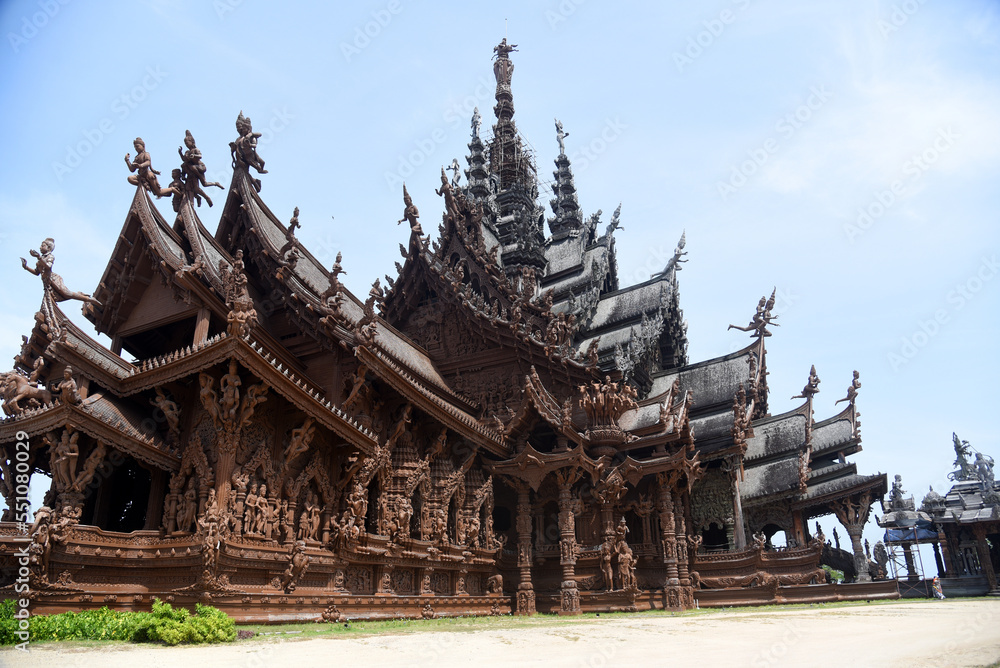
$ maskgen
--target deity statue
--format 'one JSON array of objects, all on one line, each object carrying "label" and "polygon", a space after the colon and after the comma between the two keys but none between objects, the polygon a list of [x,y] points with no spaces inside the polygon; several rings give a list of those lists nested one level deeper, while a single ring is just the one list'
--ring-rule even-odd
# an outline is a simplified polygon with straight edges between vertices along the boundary
[{"label": "deity statue", "polygon": [[481,126],[481,117],[477,105],[474,110],[471,122],[472,133],[473,137],[478,138]]},{"label": "deity statue", "polygon": [[[241,110],[236,121],[236,126],[239,136],[235,141],[230,143],[234,169],[239,166],[246,168],[252,167],[260,174],[269,173],[264,168],[264,161],[257,153],[257,143],[262,134],[253,131],[251,119],[243,115]],[[255,187],[259,191],[259,180],[254,180]]]},{"label": "deity statue", "polygon": [[775,304],[776,296],[776,288],[769,299],[762,296],[756,308],[756,313],[746,328],[734,325],[729,325],[728,329],[735,329],[746,332],[753,332],[753,336],[758,337],[768,337],[772,335],[766,328],[772,324],[777,327],[779,325],[773,322],[777,316],[772,315],[772,310]]},{"label": "deity statue", "polygon": [[859,378],[859,373],[856,369],[853,373],[853,380],[847,391],[846,397],[836,401],[834,405],[844,402],[848,402],[850,406],[854,406],[861,384]]},{"label": "deity statue", "polygon": [[42,242],[38,251],[32,250],[28,252],[37,260],[34,268],[29,267],[26,259],[21,258],[22,266],[28,272],[41,277],[45,290],[51,294],[54,301],[59,302],[70,300],[77,300],[99,307],[103,305],[91,296],[81,292],[75,292],[68,289],[60,276],[52,271],[54,260],[53,252],[54,248],[54,240],[50,237]]},{"label": "deity statue", "polygon": [[58,395],[63,403],[69,405],[76,405],[80,403],[81,399],[76,381],[73,377],[73,370],[71,366],[66,366],[63,373],[63,380],[58,382],[53,385],[53,389],[61,394]]},{"label": "deity statue", "polygon": [[559,146],[559,154],[564,156],[565,152],[564,138],[570,135],[564,131],[562,122],[555,118],[555,124],[558,144]]},{"label": "deity statue", "polygon": [[517,45],[508,45],[506,38],[503,38],[502,42],[494,48],[495,59],[494,68],[495,77],[498,84],[509,86],[511,82],[514,69],[514,64],[509,58],[510,53],[517,50]]},{"label": "deity statue", "polygon": [[813,396],[819,392],[819,385],[821,381],[818,376],[814,365],[812,364],[807,383],[800,394],[792,397],[792,399],[799,398],[811,399]]},{"label": "deity statue", "polygon": [[134,161],[130,161],[130,154],[126,153],[125,162],[131,174],[127,179],[130,184],[140,186],[158,198],[164,194],[156,176],[161,173],[152,168],[150,155],[146,150],[144,140],[138,137],[133,142],[136,153]]},{"label": "deity statue", "polygon": [[396,223],[408,222],[411,227],[411,232],[418,235],[422,235],[422,228],[419,223],[419,212],[407,190],[404,183],[403,189],[404,207],[403,218]]},{"label": "deity statue", "polygon": [[900,510],[905,509],[905,505],[903,496],[905,492],[902,487],[901,480],[901,475],[897,474],[896,473],[889,496],[889,506],[890,510]]},{"label": "deity statue", "polygon": [[191,197],[196,200],[199,205],[202,197],[206,200],[209,206],[213,206],[212,201],[202,188],[212,186],[222,189],[222,185],[217,182],[208,182],[206,176],[207,168],[202,159],[202,153],[197,147],[192,134],[187,129],[185,133],[184,144],[187,150],[183,150],[178,146],[178,153],[182,160],[181,171],[183,175],[183,185],[186,193]]}]

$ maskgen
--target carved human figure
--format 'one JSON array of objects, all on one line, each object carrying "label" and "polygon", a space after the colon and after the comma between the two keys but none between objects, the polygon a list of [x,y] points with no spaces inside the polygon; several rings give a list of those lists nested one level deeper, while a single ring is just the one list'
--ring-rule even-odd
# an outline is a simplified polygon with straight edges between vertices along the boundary
[{"label": "carved human figure", "polygon": [[508,45],[506,37],[494,49],[494,59],[495,57],[494,69],[495,77],[498,84],[509,86],[511,82],[514,69],[514,64],[509,58],[510,53],[517,50],[517,45]]},{"label": "carved human figure", "polygon": [[209,206],[213,205],[212,201],[202,188],[212,186],[222,189],[222,185],[217,182],[208,182],[206,176],[207,168],[202,159],[202,154],[189,130],[185,130],[184,144],[187,150],[178,147],[178,153],[182,160],[181,170],[183,175],[183,183],[185,191],[200,204],[201,197],[205,198]]},{"label": "carved human figure", "polygon": [[478,514],[473,514],[466,526],[466,543],[471,549],[479,546],[479,536],[481,525]]},{"label": "carved human figure", "polygon": [[302,425],[292,430],[288,447],[286,448],[285,459],[286,467],[297,457],[308,450],[316,429],[315,422],[312,417],[307,417]]},{"label": "carved human figure", "polygon": [[156,397],[150,400],[150,404],[159,409],[163,414],[168,426],[168,433],[176,437],[179,433],[180,410],[177,403],[167,398],[162,388],[156,387]]},{"label": "carved human figure", "polygon": [[178,530],[182,532],[189,532],[194,524],[198,509],[198,497],[194,478],[191,478],[185,491],[178,510]]},{"label": "carved human figure", "polygon": [[172,490],[166,496],[164,502],[164,512],[163,527],[166,534],[169,535],[176,530],[176,526],[178,507],[178,503],[180,499],[180,495]]},{"label": "carved human figure", "polygon": [[617,559],[620,583],[623,590],[634,589],[636,586],[634,568],[635,562],[631,548],[626,544],[622,544],[619,548]]},{"label": "carved human figure", "polygon": [[896,474],[890,491],[889,502],[890,509],[895,510],[900,510],[904,509],[904,498],[905,490],[903,490],[901,480],[901,475]]},{"label": "carved human figure", "polygon": [[423,234],[419,221],[419,212],[407,190],[404,183],[403,190],[404,207],[403,218],[396,223],[408,222],[411,228],[411,232],[418,235]]},{"label": "carved human figure", "polygon": [[261,174],[266,174],[265,164],[257,152],[257,143],[262,134],[253,131],[251,119],[243,115],[241,110],[236,121],[236,127],[239,137],[230,144],[234,168],[238,166],[252,167]]},{"label": "carved human figure", "polygon": [[455,197],[451,183],[449,182],[445,173],[445,170],[442,166],[440,175],[441,183],[441,187],[435,190],[436,195],[444,197],[447,215],[451,217],[455,221],[459,220],[460,215],[457,201]]},{"label": "carved human figure", "polygon": [[63,489],[68,489],[76,482],[77,474],[77,465],[79,454],[79,447],[78,443],[79,433],[68,426],[64,431],[59,442],[54,449],[52,464],[53,474],[57,482],[57,488],[60,484]]},{"label": "carved human figure", "polygon": [[975,458],[975,467],[976,473],[980,481],[987,490],[991,490],[994,483],[994,470],[993,472],[994,462],[991,458],[981,453],[977,452]]},{"label": "carved human figure", "polygon": [[34,275],[41,277],[44,288],[51,293],[53,299],[57,302],[76,300],[92,304],[99,307],[103,306],[100,302],[87,294],[70,290],[66,287],[61,277],[52,271],[54,260],[54,239],[46,238],[40,245],[39,251],[31,250],[30,255],[37,259],[34,268],[29,267],[26,258],[21,258],[22,266],[25,270]]},{"label": "carved human figure", "polygon": [[565,146],[564,142],[565,138],[569,136],[569,133],[564,132],[563,125],[561,121],[555,118],[555,124],[558,144],[559,146],[559,155],[565,155]]},{"label": "carved human figure", "polygon": [[861,385],[859,378],[859,373],[856,369],[853,373],[853,380],[847,391],[846,397],[838,400],[834,404],[838,404],[842,402],[847,402],[852,406],[855,404],[859,389],[860,389]]},{"label": "carved human figure", "polygon": [[293,591],[298,581],[306,570],[310,561],[310,557],[306,553],[306,543],[300,540],[293,545],[288,565],[282,577],[282,589],[287,593]]},{"label": "carved human figure", "polygon": [[157,176],[161,173],[152,168],[150,155],[146,150],[144,140],[138,137],[132,142],[137,155],[134,160],[130,160],[130,154],[126,153],[125,162],[131,174],[127,179],[130,184],[142,187],[158,198],[162,196],[162,190],[158,182]]},{"label": "carved human figure", "polygon": [[253,482],[247,495],[244,502],[244,520],[243,524],[244,532],[249,533],[255,533],[258,495],[257,497],[258,486],[257,482]]},{"label": "carved human figure", "polygon": [[482,121],[482,118],[478,109],[478,106],[475,106],[471,121],[472,136],[478,139]]},{"label": "carved human figure", "polygon": [[220,381],[220,389],[222,393],[222,397],[221,406],[223,414],[231,420],[235,420],[240,402],[240,395],[239,388],[242,382],[237,372],[237,364],[235,359],[231,359],[229,365],[228,373],[223,375]]},{"label": "carved human figure", "polygon": [[613,555],[615,551],[610,540],[606,540],[601,545],[600,551],[601,561],[601,570],[604,580],[604,585],[606,590],[610,591],[614,589],[614,580],[612,564]]},{"label": "carved human figure", "polygon": [[257,497],[257,510],[255,514],[255,520],[254,533],[264,536],[270,513],[270,505],[267,496],[267,488],[265,484],[261,484],[259,493]]},{"label": "carved human figure", "polygon": [[75,405],[80,403],[81,399],[76,381],[73,377],[73,370],[71,366],[66,366],[63,372],[63,379],[53,385],[53,389],[59,393],[59,398],[64,404],[71,405]]},{"label": "carved human figure", "polygon": [[459,183],[459,175],[461,168],[457,159],[453,158],[451,165],[447,169],[452,172],[451,185],[453,189],[458,187]]}]

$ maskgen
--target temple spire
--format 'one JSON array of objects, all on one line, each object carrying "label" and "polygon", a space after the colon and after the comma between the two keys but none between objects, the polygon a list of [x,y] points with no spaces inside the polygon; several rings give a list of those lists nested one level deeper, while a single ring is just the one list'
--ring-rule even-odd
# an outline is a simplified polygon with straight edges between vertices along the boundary
[{"label": "temple spire", "polygon": [[516,45],[509,45],[506,38],[494,49],[494,73],[497,81],[495,113],[496,119],[488,149],[490,178],[495,192],[497,237],[503,247],[501,258],[504,268],[531,268],[540,272],[544,270],[544,212],[538,204],[538,184],[533,156],[522,140],[513,121],[514,110],[511,86],[514,65],[509,56],[516,49]]},{"label": "temple spire", "polygon": [[564,138],[569,134],[564,132],[562,123],[557,119],[555,123],[560,152],[555,161],[556,169],[553,173],[555,181],[552,187],[554,198],[549,201],[555,217],[548,220],[549,226],[555,240],[579,233],[583,223],[582,215],[580,211],[570,160],[565,152]]}]

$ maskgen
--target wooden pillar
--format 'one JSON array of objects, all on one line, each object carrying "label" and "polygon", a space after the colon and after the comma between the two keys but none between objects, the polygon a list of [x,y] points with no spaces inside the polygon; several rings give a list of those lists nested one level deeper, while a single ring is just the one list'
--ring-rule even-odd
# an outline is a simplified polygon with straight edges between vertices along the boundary
[{"label": "wooden pillar", "polygon": [[571,487],[576,478],[573,474],[559,475],[559,493],[558,497],[559,511],[560,549],[560,563],[562,567],[561,598],[560,615],[576,615],[581,614],[577,585],[575,578],[576,553],[574,504],[571,493]]},{"label": "wooden pillar", "polygon": [[851,539],[858,582],[870,582],[871,578],[868,569],[868,560],[864,553],[862,542],[862,532],[869,516],[872,498],[870,491],[855,497],[846,498],[833,503],[832,507],[838,519],[847,531]]},{"label": "wooden pillar", "polygon": [[746,535],[742,507],[740,485],[743,476],[742,455],[727,457],[723,465],[723,471],[729,474],[731,481],[731,491],[733,498],[733,523],[727,523],[726,530],[730,545],[739,551],[746,547]]},{"label": "wooden pillar", "polygon": [[150,468],[151,478],[149,496],[147,502],[146,516],[143,530],[155,530],[160,526],[163,512],[163,504],[166,492],[168,474],[157,468]]},{"label": "wooden pillar", "polygon": [[209,310],[205,308],[201,308],[198,312],[193,340],[193,345],[201,345],[207,341],[209,331],[211,315]]},{"label": "wooden pillar", "polygon": [[986,540],[986,527],[982,524],[977,524],[972,527],[976,538],[981,570],[986,576],[992,593],[998,591],[998,587],[996,575],[993,566],[988,544]]},{"label": "wooden pillar", "polygon": [[932,546],[936,564],[938,577],[942,578],[947,577],[942,556],[938,542],[934,542]]},{"label": "wooden pillar", "polygon": [[672,487],[673,479],[662,474],[658,476],[659,490],[659,516],[664,563],[666,568],[666,586],[675,586],[679,584],[677,553],[677,540]]},{"label": "wooden pillar", "polygon": [[530,489],[526,484],[522,483],[517,486],[518,496],[516,526],[518,541],[518,558],[519,580],[516,603],[516,615],[531,615],[535,613],[535,595],[533,589],[531,573],[532,552],[531,537],[531,526],[532,522],[530,496]]},{"label": "wooden pillar", "polygon": [[796,542],[797,546],[804,546],[807,542],[805,536],[805,528],[801,510],[797,510],[792,513],[793,525],[793,537]]},{"label": "wooden pillar", "polygon": [[684,511],[676,512],[683,507],[683,502],[682,495],[678,492],[674,492],[674,498],[675,518],[676,522],[675,529],[677,553],[678,576],[681,584],[687,586],[691,584],[690,580],[688,564],[689,558],[687,535]]}]

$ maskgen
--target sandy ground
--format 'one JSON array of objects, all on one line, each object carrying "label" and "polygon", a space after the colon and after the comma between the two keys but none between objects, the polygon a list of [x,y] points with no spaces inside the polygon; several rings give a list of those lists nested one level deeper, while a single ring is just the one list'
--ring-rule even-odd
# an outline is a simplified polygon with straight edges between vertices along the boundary
[{"label": "sandy ground", "polygon": [[813,609],[751,609],[686,617],[639,615],[468,632],[434,631],[389,635],[293,640],[249,640],[234,645],[172,648],[135,645],[88,646],[52,643],[35,646],[29,654],[0,650],[0,666],[77,668],[86,666],[142,668],[210,668],[284,666],[395,666],[571,666],[575,667],[688,665],[725,666],[984,666],[1000,661],[1000,598]]}]

